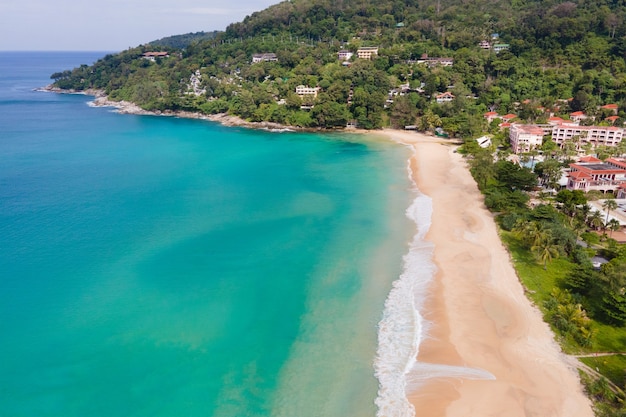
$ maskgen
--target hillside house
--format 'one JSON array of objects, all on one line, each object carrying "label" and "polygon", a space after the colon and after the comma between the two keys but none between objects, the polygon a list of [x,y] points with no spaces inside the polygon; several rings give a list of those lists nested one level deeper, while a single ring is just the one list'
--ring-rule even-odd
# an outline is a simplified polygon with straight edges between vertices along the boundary
[{"label": "hillside house", "polygon": [[618,111],[618,105],[616,104],[607,104],[602,106],[601,105],[600,109],[609,110],[615,115],[617,115]]},{"label": "hillside house", "polygon": [[157,57],[158,58],[165,58],[169,57],[169,53],[168,52],[160,51],[155,51],[151,52],[146,52],[142,54],[142,58],[147,59],[153,62],[155,62]]},{"label": "hillside house", "polygon": [[503,122],[506,122],[511,123],[513,119],[517,118],[517,115],[509,113],[503,116],[501,116],[501,120],[502,118]]},{"label": "hillside house", "polygon": [[278,59],[275,53],[263,53],[259,54],[253,54],[252,59],[252,63],[265,62],[278,62]]},{"label": "hillside house", "polygon": [[348,50],[340,50],[338,53],[338,60],[343,61],[348,61],[353,57],[354,53]]},{"label": "hillside house", "polygon": [[587,119],[587,115],[583,112],[581,111],[577,111],[569,114],[570,119],[575,122],[579,123],[583,120]]},{"label": "hillside house", "polygon": [[430,68],[437,66],[453,66],[454,62],[454,58],[442,57],[444,58],[434,57],[429,57],[428,54],[422,54],[421,59],[417,60],[417,64],[426,64]]},{"label": "hillside house", "polygon": [[507,50],[510,48],[510,45],[505,43],[495,43],[492,48],[494,52],[498,53],[502,51]]},{"label": "hillside house", "polygon": [[453,101],[455,97],[451,92],[447,91],[436,96],[436,102],[440,104],[445,103],[447,103]]},{"label": "hillside house", "polygon": [[357,50],[357,57],[361,59],[366,59],[370,60],[378,56],[379,47],[362,47]]},{"label": "hillside house", "polygon": [[500,118],[499,113],[491,111],[493,112],[488,112],[483,115],[489,125],[493,120]]},{"label": "hillside house", "polygon": [[302,85],[298,85],[295,89],[295,93],[302,99],[307,97],[311,97],[316,98],[318,94],[318,92],[320,88],[318,87],[310,87]]}]

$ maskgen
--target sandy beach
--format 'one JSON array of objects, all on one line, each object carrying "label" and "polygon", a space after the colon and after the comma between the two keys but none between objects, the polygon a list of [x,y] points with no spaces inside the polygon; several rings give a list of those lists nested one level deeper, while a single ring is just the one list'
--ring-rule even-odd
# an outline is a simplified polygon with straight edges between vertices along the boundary
[{"label": "sandy beach", "polygon": [[458,366],[487,371],[496,379],[471,379],[463,377],[447,377],[433,378],[407,394],[418,416],[482,416],[546,416],[593,417],[590,401],[584,394],[577,373],[554,340],[554,336],[538,310],[526,297],[505,249],[499,238],[493,217],[483,205],[482,197],[461,155],[454,152],[455,146],[435,138],[417,133],[388,130],[383,133],[393,140],[412,146],[415,152],[411,159],[412,174],[421,192],[431,197],[433,202],[432,224],[426,238],[435,244],[434,259],[438,269],[424,314],[431,325],[428,337],[420,346],[418,362]]}]

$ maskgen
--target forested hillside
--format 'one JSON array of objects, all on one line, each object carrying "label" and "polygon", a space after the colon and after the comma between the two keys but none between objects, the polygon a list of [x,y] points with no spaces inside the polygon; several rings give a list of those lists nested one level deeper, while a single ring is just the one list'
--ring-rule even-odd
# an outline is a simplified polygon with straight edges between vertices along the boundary
[{"label": "forested hillside", "polygon": [[200,32],[190,33],[165,37],[151,42],[146,46],[153,47],[180,49],[186,48],[191,44],[215,38],[219,32],[218,31],[206,32],[202,31]]},{"label": "forested hillside", "polygon": [[[56,87],[70,89],[102,88],[112,99],[132,101],[149,110],[187,110],[208,113],[228,112],[253,121],[270,121],[304,127],[342,127],[351,122],[368,129],[389,125],[398,127],[412,124],[427,130],[440,126],[452,134],[464,137],[475,136],[488,129],[482,113],[493,109],[502,114],[514,112],[523,119],[534,121],[547,117],[537,107],[552,108],[564,114],[581,109],[592,115],[600,104],[619,103],[621,116],[626,106],[626,30],[624,1],[438,0],[415,1],[383,0],[295,0],[280,3],[231,25],[212,39],[185,42],[185,47],[144,45],[105,57],[90,67],[85,66],[53,75]],[[378,55],[370,60],[352,57],[346,62],[338,59],[337,52],[344,49],[355,53],[362,46],[379,47]],[[169,56],[152,60],[141,57],[147,51],[169,52]],[[448,90],[455,98],[443,104],[435,102],[435,96]],[[425,53],[431,58],[453,58],[451,66],[423,60]],[[276,58],[252,63],[253,54],[274,53]],[[296,95],[298,85],[317,89],[316,94]],[[498,44],[507,45],[501,50],[495,49]]]}]

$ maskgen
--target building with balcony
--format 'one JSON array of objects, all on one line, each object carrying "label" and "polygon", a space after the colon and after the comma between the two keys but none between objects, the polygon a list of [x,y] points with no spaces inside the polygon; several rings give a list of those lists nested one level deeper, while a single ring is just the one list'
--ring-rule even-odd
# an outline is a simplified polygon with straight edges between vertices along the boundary
[{"label": "building with balcony", "polygon": [[622,160],[612,158],[608,159],[604,162],[594,157],[588,157],[570,165],[570,171],[568,175],[567,190],[580,190],[586,192],[594,190],[605,192],[615,192],[626,184],[626,163]]},{"label": "building with balcony", "polygon": [[377,47],[362,47],[357,50],[357,57],[361,59],[366,59],[370,60],[375,57],[378,56],[378,52],[379,48]]},{"label": "building with balcony", "polygon": [[521,153],[528,152],[541,146],[543,142],[544,131],[541,127],[533,125],[528,125],[512,124],[510,127],[509,136],[510,142],[514,153]]}]

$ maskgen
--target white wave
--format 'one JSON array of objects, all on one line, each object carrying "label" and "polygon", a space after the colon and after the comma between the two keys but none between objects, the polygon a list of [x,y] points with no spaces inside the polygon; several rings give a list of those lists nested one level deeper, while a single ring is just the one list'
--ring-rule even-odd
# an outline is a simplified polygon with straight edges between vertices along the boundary
[{"label": "white wave", "polygon": [[375,374],[379,381],[379,390],[376,402],[378,409],[377,416],[394,417],[412,417],[416,414],[414,408],[406,398],[407,375],[414,367],[420,343],[427,331],[428,325],[420,313],[426,294],[427,284],[432,280],[436,268],[432,260],[433,244],[422,240],[430,227],[432,212],[432,199],[416,190],[418,194],[412,204],[407,210],[406,215],[416,223],[417,231],[410,245],[409,252],[403,257],[404,269],[399,279],[395,281],[385,303],[382,319],[378,328],[378,347],[375,365]]},{"label": "white wave", "polygon": [[432,200],[415,188],[417,196],[406,212],[407,217],[415,222],[417,229],[407,253],[404,257],[403,271],[399,278],[392,284],[392,288],[386,300],[382,319],[379,324],[377,357],[374,364],[375,374],[379,381],[378,397],[375,402],[378,408],[377,417],[415,417],[415,410],[406,397],[407,389],[411,390],[420,386],[424,381],[435,378],[496,379],[491,373],[483,370],[466,367],[437,364],[419,363],[416,359],[421,341],[427,336],[430,323],[420,314],[427,296],[427,291],[436,271],[433,256],[434,244],[423,240],[430,227],[432,215]]}]

